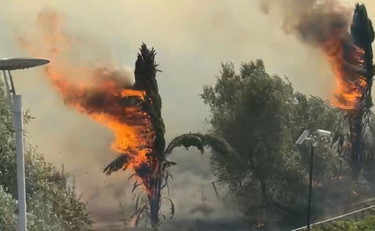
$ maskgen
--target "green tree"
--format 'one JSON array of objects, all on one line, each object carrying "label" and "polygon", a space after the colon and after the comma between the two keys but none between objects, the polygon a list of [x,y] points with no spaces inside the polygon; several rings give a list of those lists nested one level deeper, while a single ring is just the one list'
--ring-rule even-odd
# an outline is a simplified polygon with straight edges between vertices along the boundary
[{"label": "green tree", "polygon": [[[69,175],[63,171],[58,171],[49,163],[45,161],[42,155],[37,152],[37,148],[27,144],[25,159],[28,220],[28,227],[30,231],[50,230],[59,231],[82,230],[86,230],[91,222],[88,217],[88,213],[86,209],[86,204],[75,195],[73,187],[69,186],[68,181]],[[15,230],[14,226],[16,221],[15,199],[17,198],[17,183],[15,155],[15,139],[13,129],[13,125],[7,101],[0,82],[0,189],[0,203],[1,207],[0,222],[0,230]]]},{"label": "green tree", "polygon": [[[213,155],[212,162],[214,172],[221,181],[228,184],[233,195],[242,210],[254,225],[263,220],[270,226],[274,223],[304,224],[305,216],[306,193],[308,178],[309,148],[308,144],[298,149],[295,145],[295,141],[304,129],[324,129],[332,131],[336,134],[346,134],[347,129],[344,117],[340,111],[329,106],[327,102],[315,97],[308,97],[294,90],[290,82],[275,75],[269,75],[266,71],[262,60],[242,64],[238,75],[233,64],[223,64],[221,73],[214,86],[205,86],[202,95],[203,101],[211,108],[211,116],[209,121],[212,126],[212,133],[217,136],[222,137],[238,152],[239,158],[225,159],[218,155]],[[316,151],[315,159],[314,190],[320,190],[327,180],[344,172],[342,160],[331,147],[331,143],[322,139]],[[320,202],[316,207],[323,206]]]},{"label": "green tree", "polygon": [[[375,226],[375,216],[371,215],[372,216],[368,216],[363,219],[351,221],[341,221],[331,222],[316,226],[312,227],[312,231],[343,231],[341,230],[350,231],[370,231],[374,230]],[[372,213],[375,211],[371,211]]]},{"label": "green tree", "polygon": [[7,231],[11,231],[16,230],[16,216],[14,213],[16,209],[16,203],[15,201],[10,194],[6,193],[0,185],[0,230]]}]

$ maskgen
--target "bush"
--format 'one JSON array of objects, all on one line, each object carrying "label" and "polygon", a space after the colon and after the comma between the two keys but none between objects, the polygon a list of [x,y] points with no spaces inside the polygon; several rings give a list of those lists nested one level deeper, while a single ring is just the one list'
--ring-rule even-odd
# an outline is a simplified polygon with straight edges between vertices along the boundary
[{"label": "bush", "polygon": [[[210,121],[214,135],[224,138],[238,153],[237,158],[230,158],[213,155],[212,162],[214,173],[220,182],[228,185],[230,189],[230,198],[234,198],[247,219],[255,226],[259,223],[265,223],[265,230],[274,229],[275,226],[283,230],[305,223],[306,194],[307,195],[310,158],[310,147],[307,141],[303,146],[296,146],[295,142],[305,128],[313,131],[319,128],[329,130],[336,134],[346,133],[347,128],[343,114],[337,109],[333,108],[326,102],[316,97],[310,97],[295,91],[289,81],[278,76],[268,74],[262,61],[257,61],[242,64],[238,74],[232,64],[223,64],[221,72],[214,86],[205,86],[201,96],[211,111]],[[322,139],[315,150],[314,159],[314,187],[313,200],[321,203],[313,203],[313,214],[319,214],[337,204],[344,187],[340,187],[341,191],[331,197],[326,196],[335,188],[331,187],[334,178],[341,175],[343,171],[342,159],[331,147],[330,141]]]},{"label": "bush", "polygon": [[16,208],[16,202],[12,197],[11,195],[5,192],[1,186],[0,187],[0,230],[5,231],[12,231],[16,230],[16,216],[14,212],[15,212]]},{"label": "bush", "polygon": [[313,226],[312,231],[343,231],[341,230],[350,231],[373,231],[375,228],[375,216],[369,216],[362,220],[349,222],[351,221],[340,221],[323,225],[319,227],[314,227]]},{"label": "bush", "polygon": [[[68,174],[64,173],[64,169],[58,171],[50,163],[46,162],[42,155],[37,152],[37,148],[29,145],[26,148],[25,158],[26,184],[28,219],[28,229],[31,231],[72,231],[87,230],[91,222],[88,217],[88,213],[86,209],[86,204],[81,201],[74,193],[74,187],[68,187]],[[15,212],[15,200],[17,197],[17,182],[15,150],[15,140],[11,116],[7,101],[2,90],[0,81],[0,212],[0,231],[15,230],[16,217]]]}]

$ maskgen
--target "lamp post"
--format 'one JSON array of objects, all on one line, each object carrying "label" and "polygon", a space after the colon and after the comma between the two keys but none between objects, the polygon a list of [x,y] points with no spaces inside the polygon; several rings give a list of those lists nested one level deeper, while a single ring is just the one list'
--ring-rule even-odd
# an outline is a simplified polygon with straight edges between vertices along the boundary
[{"label": "lamp post", "polygon": [[11,71],[35,67],[47,64],[49,61],[44,59],[24,58],[16,58],[12,59],[0,59],[0,71],[2,71],[7,96],[12,113],[14,124],[15,135],[16,141],[16,152],[17,174],[18,207],[18,231],[27,231],[26,203],[25,176],[24,147],[23,138],[23,124],[22,101],[21,95],[17,95],[15,89],[14,83],[12,78]]},{"label": "lamp post", "polygon": [[304,130],[304,131],[300,136],[295,143],[297,145],[301,145],[306,141],[310,141],[310,159],[309,180],[309,186],[308,197],[307,216],[307,230],[309,231],[310,229],[311,208],[312,189],[313,171],[314,151],[314,147],[318,146],[317,145],[317,141],[316,138],[319,137],[329,137],[331,136],[331,132],[325,130],[319,129],[311,133],[310,130]]}]

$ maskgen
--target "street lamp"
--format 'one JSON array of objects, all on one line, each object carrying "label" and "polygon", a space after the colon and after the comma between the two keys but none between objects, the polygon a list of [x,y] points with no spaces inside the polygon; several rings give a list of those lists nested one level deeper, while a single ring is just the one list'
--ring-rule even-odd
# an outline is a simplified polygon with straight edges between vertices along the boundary
[{"label": "street lamp", "polygon": [[5,87],[6,92],[9,102],[10,107],[12,111],[13,118],[16,142],[16,155],[17,171],[18,205],[18,231],[27,231],[26,203],[25,178],[24,148],[23,139],[23,121],[22,104],[21,95],[17,95],[15,89],[14,83],[12,78],[11,71],[35,67],[47,64],[50,61],[45,59],[25,58],[16,58],[12,59],[0,59],[0,72],[2,70]]},{"label": "street lamp", "polygon": [[307,230],[309,231],[310,229],[311,206],[312,186],[313,171],[314,147],[318,146],[317,145],[317,141],[316,138],[319,137],[331,137],[331,132],[325,130],[319,129],[313,132],[310,132],[310,130],[304,130],[304,131],[300,136],[295,143],[297,145],[301,145],[306,141],[310,141],[311,147],[310,165],[309,182],[308,202],[307,213]]}]

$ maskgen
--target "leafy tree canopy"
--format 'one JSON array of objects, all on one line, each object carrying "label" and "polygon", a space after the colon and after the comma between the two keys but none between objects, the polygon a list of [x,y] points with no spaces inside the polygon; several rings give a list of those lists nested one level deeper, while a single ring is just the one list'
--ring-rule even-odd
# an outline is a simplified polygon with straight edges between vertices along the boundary
[{"label": "leafy tree canopy", "polygon": [[[228,184],[234,197],[245,214],[255,223],[262,221],[269,223],[284,223],[289,222],[294,225],[305,220],[306,196],[310,150],[307,144],[299,148],[294,143],[304,129],[314,130],[319,129],[329,130],[336,134],[346,134],[348,129],[343,115],[339,110],[332,107],[326,102],[316,97],[310,97],[295,91],[289,81],[278,76],[268,74],[262,61],[256,61],[242,64],[239,73],[236,72],[233,64],[223,64],[221,72],[214,86],[205,86],[202,95],[203,101],[211,108],[211,116],[209,121],[212,126],[212,133],[223,138],[238,152],[239,158],[224,158],[220,155],[213,155],[212,160],[213,169],[219,180]],[[331,180],[344,171],[342,158],[338,156],[328,140],[321,140],[315,152],[314,177],[314,188],[322,188],[326,184],[332,184]],[[329,202],[315,205],[316,209],[323,206],[330,206]],[[315,197],[319,196],[318,192]]]}]

